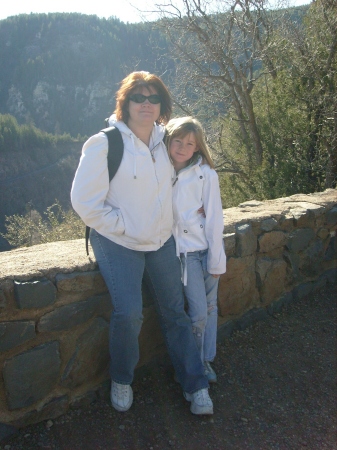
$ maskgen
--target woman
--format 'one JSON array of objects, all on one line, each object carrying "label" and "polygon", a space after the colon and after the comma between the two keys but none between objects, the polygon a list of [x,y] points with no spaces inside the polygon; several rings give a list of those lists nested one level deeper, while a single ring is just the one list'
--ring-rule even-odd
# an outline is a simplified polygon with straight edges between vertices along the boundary
[{"label": "woman", "polygon": [[113,407],[119,411],[126,411],[132,406],[133,396],[131,385],[135,367],[139,359],[138,338],[142,323],[142,305],[141,284],[144,277],[152,293],[169,353],[186,398],[191,402],[191,412],[195,414],[213,414],[213,405],[208,393],[208,382],[193,335],[190,321],[184,310],[180,263],[175,254],[175,244],[172,235],[173,216],[172,211],[172,181],[173,169],[163,142],[164,128],[160,123],[167,123],[171,114],[171,99],[167,88],[158,77],[147,72],[133,72],[124,79],[116,95],[116,110],[109,122],[121,131],[124,145],[123,159],[115,176],[109,184],[107,162],[108,141],[104,133],[95,134],[84,144],[81,159],[72,185],[71,198],[74,209],[86,224],[91,227],[90,241],[101,272],[110,292],[113,308],[110,324],[109,347],[110,351],[111,399]]}]

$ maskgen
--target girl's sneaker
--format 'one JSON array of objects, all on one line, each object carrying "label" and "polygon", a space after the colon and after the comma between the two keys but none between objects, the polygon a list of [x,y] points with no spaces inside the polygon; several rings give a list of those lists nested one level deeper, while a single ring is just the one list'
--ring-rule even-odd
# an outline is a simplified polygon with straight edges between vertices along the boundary
[{"label": "girl's sneaker", "polygon": [[190,410],[193,414],[202,415],[209,415],[213,414],[213,404],[211,399],[209,396],[207,387],[199,390],[192,394],[184,392],[184,396],[187,401],[191,402]]},{"label": "girl's sneaker", "polygon": [[207,377],[209,383],[217,383],[217,376],[211,365],[209,361],[204,361],[205,374]]}]

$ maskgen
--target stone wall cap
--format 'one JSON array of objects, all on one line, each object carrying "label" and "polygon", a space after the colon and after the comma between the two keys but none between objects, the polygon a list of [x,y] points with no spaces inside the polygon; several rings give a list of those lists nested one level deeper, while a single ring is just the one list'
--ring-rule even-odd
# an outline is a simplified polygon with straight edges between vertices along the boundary
[{"label": "stone wall cap", "polygon": [[75,271],[83,271],[94,270],[97,266],[91,248],[89,258],[86,254],[84,238],[82,239],[67,241],[60,241],[32,246],[33,247],[25,247],[5,252],[0,252],[0,282],[6,279],[27,280],[39,277],[46,276],[52,272],[53,274],[60,273],[69,273]]},{"label": "stone wall cap", "polygon": [[293,217],[292,211],[297,210],[301,210],[304,212],[309,210],[313,212],[316,216],[325,209],[331,209],[337,202],[337,189],[328,189],[323,192],[310,194],[296,194],[292,196],[259,202],[254,200],[242,203],[241,206],[229,208],[224,210],[224,220],[226,232],[231,232],[233,224],[240,224],[258,220],[263,220],[271,217],[278,218],[282,216],[289,218]]}]

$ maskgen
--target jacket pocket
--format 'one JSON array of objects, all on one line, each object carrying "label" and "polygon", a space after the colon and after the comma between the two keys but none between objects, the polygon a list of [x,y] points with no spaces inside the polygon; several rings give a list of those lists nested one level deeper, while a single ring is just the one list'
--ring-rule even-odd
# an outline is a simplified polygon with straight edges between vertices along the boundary
[{"label": "jacket pocket", "polygon": [[184,235],[189,234],[189,233],[195,235],[200,235],[204,233],[205,221],[205,217],[204,219],[201,215],[200,219],[199,217],[191,223],[186,223],[182,224],[181,230]]},{"label": "jacket pocket", "polygon": [[117,217],[115,227],[113,231],[113,233],[117,235],[121,235],[125,233],[125,224],[124,219],[122,213],[120,209],[115,209],[115,213]]}]

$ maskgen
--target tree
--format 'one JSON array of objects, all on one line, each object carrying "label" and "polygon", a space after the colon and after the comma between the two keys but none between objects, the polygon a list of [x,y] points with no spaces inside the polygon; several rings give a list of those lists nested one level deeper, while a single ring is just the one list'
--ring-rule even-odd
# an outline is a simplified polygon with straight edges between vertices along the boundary
[{"label": "tree", "polygon": [[[238,198],[273,198],[298,192],[312,192],[334,184],[335,173],[335,112],[336,103],[335,88],[336,6],[332,0],[318,0],[309,7],[295,8],[271,11],[266,0],[227,0],[219,2],[212,2],[205,0],[182,0],[180,9],[174,1],[156,5],[163,15],[159,25],[169,38],[177,67],[175,95],[178,99],[177,104],[185,114],[196,114],[203,122],[206,128],[215,130],[210,135],[210,140],[217,157],[217,170],[229,175],[221,181],[231,195],[239,193]],[[211,10],[212,3],[216,5],[217,10]]]},{"label": "tree", "polygon": [[[199,0],[183,0],[181,10],[171,0],[165,5],[156,5],[163,15],[159,25],[169,38],[173,48],[172,52],[176,58],[180,93],[184,91],[186,99],[195,99],[194,104],[187,107],[183,104],[182,109],[186,111],[198,111],[202,103],[206,104],[208,117],[210,109],[214,109],[213,117],[220,117],[231,111],[232,119],[238,123],[242,137],[242,142],[252,165],[261,166],[263,157],[263,148],[251,96],[253,88],[261,68],[276,76],[276,69],[271,55],[274,50],[272,39],[273,23],[272,16],[266,9],[264,0],[224,0],[216,13],[209,9],[211,2]],[[200,102],[201,92],[203,98]]]},{"label": "tree", "polygon": [[285,45],[280,56],[283,61],[284,73],[293,99],[298,105],[305,117],[306,126],[304,131],[307,138],[305,157],[311,166],[308,175],[310,181],[315,190],[320,188],[335,187],[337,174],[337,89],[336,85],[337,57],[337,4],[332,0],[316,0],[311,6],[301,26],[295,26],[289,21],[282,31],[285,39]]}]

